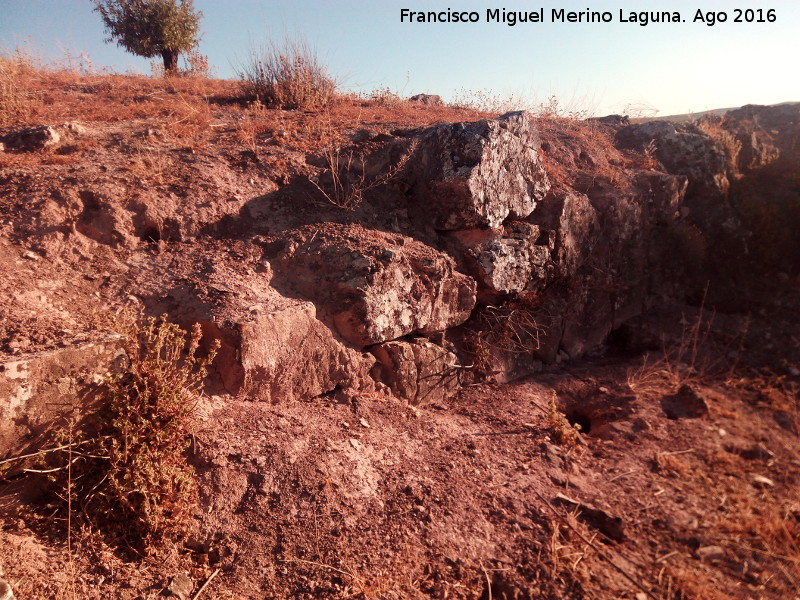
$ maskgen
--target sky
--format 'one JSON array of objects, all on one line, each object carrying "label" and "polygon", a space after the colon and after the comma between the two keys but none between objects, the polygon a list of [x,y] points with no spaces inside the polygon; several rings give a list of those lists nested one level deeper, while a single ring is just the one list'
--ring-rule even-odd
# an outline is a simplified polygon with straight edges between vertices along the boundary
[{"label": "sky", "polygon": [[[415,0],[194,0],[195,7],[203,12],[200,52],[207,55],[218,76],[232,79],[252,48],[286,38],[303,38],[313,47],[344,90],[363,92],[386,88],[405,97],[418,93],[441,94],[447,101],[479,91],[501,98],[513,96],[535,106],[555,94],[562,109],[599,115],[626,112],[664,115],[702,112],[709,109],[800,100],[800,1],[781,0],[734,3],[711,0],[642,2],[614,1],[553,2],[472,0],[427,1]],[[106,44],[102,23],[90,0],[0,0],[0,47],[7,53],[19,45],[48,60],[88,57],[94,67],[150,74],[150,61],[129,54],[114,44]],[[478,23],[401,22],[401,9],[412,11],[477,12]],[[487,21],[487,10],[542,12],[544,21],[512,25]],[[563,9],[566,13],[607,12],[611,22],[559,22],[552,14]],[[630,18],[630,12],[678,12],[681,22],[639,24]],[[736,23],[734,7],[754,7],[754,14],[741,13],[742,22]],[[725,12],[728,20],[709,25],[711,13]],[[774,22],[745,22],[746,17],[769,19],[774,9]],[[698,9],[704,17],[696,20]]]}]

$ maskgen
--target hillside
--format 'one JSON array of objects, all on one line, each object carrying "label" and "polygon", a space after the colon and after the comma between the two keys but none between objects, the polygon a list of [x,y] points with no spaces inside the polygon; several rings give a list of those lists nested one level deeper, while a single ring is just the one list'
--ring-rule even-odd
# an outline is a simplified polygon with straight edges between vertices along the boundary
[{"label": "hillside", "polygon": [[[27,70],[16,74],[17,104],[4,103],[0,170],[0,575],[20,598],[267,598],[696,599],[800,597],[799,411],[800,353],[800,200],[799,107],[746,107],[694,124],[632,123],[619,116],[584,121],[522,112],[498,115],[402,100],[391,94],[339,98],[325,110],[277,110],[244,100],[234,82],[186,78],[167,79]],[[196,364],[151,320],[160,316],[188,331],[199,323]],[[156,401],[176,409],[167,416],[134,403],[145,388],[169,391]],[[146,350],[165,347],[166,371]],[[136,447],[143,462],[126,462]]]}]

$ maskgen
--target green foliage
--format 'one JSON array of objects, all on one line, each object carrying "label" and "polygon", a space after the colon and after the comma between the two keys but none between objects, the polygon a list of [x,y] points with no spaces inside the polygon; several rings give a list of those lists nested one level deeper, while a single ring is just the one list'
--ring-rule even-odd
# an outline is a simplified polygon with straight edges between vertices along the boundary
[{"label": "green foliage", "polygon": [[199,23],[202,13],[194,9],[192,0],[93,0],[96,12],[100,14],[109,37],[106,42],[115,42],[129,52],[147,58],[161,56],[164,62],[164,69],[168,74],[176,71],[179,54],[190,50],[198,44]]},{"label": "green foliage", "polygon": [[257,100],[270,108],[297,109],[314,109],[326,107],[335,97],[336,83],[311,47],[303,40],[293,40],[285,39],[282,45],[271,43],[258,49],[251,49],[248,58],[238,70],[243,92],[248,98]]},{"label": "green foliage", "polygon": [[58,484],[66,491],[67,507],[81,506],[81,519],[89,526],[131,547],[148,550],[166,536],[183,531],[188,522],[196,494],[193,470],[186,457],[193,426],[193,397],[199,390],[208,365],[214,358],[216,347],[204,359],[196,356],[202,333],[197,324],[188,336],[177,325],[168,323],[163,316],[133,323],[127,330],[129,366],[125,373],[112,379],[107,386],[104,404],[91,420],[91,434],[86,440],[72,440],[72,433],[60,432],[61,441],[81,450],[71,450],[68,464],[57,473]]}]

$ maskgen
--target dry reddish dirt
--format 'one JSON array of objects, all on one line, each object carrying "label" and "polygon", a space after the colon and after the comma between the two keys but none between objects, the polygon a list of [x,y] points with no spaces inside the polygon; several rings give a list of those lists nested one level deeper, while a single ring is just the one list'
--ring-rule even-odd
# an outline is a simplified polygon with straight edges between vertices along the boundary
[{"label": "dry reddish dirt", "polygon": [[[681,306],[661,310],[632,323],[589,358],[553,367],[534,377],[506,385],[469,384],[450,401],[413,407],[382,391],[355,396],[335,393],[305,401],[270,404],[227,396],[214,389],[198,401],[197,423],[189,458],[199,474],[199,501],[190,534],[164,543],[155,556],[137,556],[105,543],[102,533],[81,531],[53,515],[35,492],[46,483],[32,475],[0,480],[0,563],[18,598],[135,600],[161,597],[176,573],[188,572],[199,598],[303,598],[658,599],[800,599],[800,407],[800,299],[797,279],[767,281],[746,314],[724,315]],[[385,232],[404,228],[372,204],[347,212],[325,203],[310,185],[282,196],[284,186],[318,172],[319,149],[333,138],[373,138],[396,128],[476,118],[466,111],[345,100],[327,114],[259,110],[236,105],[226,84],[155,84],[146,79],[42,77],[34,82],[50,100],[31,108],[30,123],[78,121],[83,129],[54,150],[0,153],[0,350],[5,359],[67,345],[113,329],[113,313],[126,304],[169,305],[181,299],[179,282],[208,295],[227,293],[220,281],[235,285],[237,268],[258,271],[262,248],[236,236],[238,218],[254,219],[265,244],[273,233],[309,223],[370,221]],[[553,138],[576,140],[582,126],[567,122]]]}]

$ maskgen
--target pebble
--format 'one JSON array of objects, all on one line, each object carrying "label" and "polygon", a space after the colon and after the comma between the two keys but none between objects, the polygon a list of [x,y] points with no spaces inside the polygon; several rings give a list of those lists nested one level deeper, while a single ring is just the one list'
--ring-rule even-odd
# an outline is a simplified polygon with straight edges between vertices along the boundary
[{"label": "pebble", "polygon": [[349,442],[353,448],[357,450],[361,450],[361,445],[359,441],[353,438],[349,438]]},{"label": "pebble", "polygon": [[177,597],[180,600],[187,600],[189,599],[194,588],[194,584],[191,578],[185,573],[180,573],[173,577],[167,589],[171,596]]},{"label": "pebble", "polygon": [[720,558],[724,556],[725,552],[723,548],[715,545],[700,547],[697,551],[698,557],[703,560],[708,560]]},{"label": "pebble", "polygon": [[774,487],[774,482],[770,479],[764,476],[756,474],[751,474],[751,481],[754,486],[760,488]]}]

